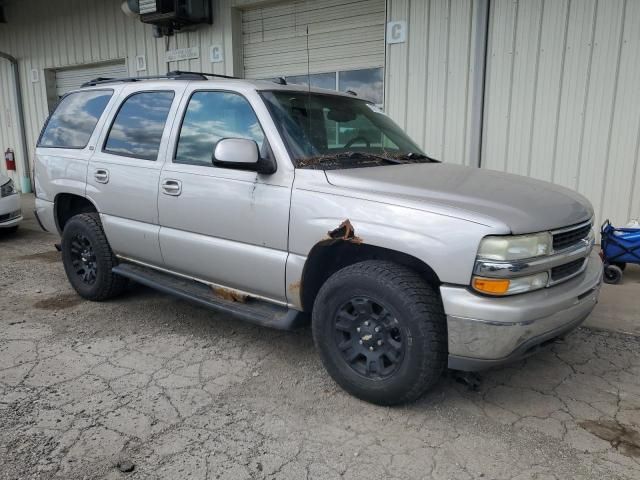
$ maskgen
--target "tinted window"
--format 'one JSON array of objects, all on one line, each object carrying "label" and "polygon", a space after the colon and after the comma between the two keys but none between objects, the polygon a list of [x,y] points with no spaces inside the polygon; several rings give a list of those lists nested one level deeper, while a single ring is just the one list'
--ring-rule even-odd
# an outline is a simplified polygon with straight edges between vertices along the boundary
[{"label": "tinted window", "polygon": [[46,147],[69,148],[84,148],[88,143],[98,121],[112,95],[113,91],[93,90],[89,91],[72,93],[63,98],[49,119],[40,139],[39,146]]},{"label": "tinted window", "polygon": [[112,125],[104,148],[105,152],[148,160],[156,160],[167,117],[174,97],[174,92],[143,92],[129,96],[121,106]]},{"label": "tinted window", "polygon": [[195,92],[190,99],[183,121],[176,151],[175,162],[199,165],[212,166],[212,156],[216,143],[223,138],[241,138],[255,140],[262,153],[264,144],[264,135],[253,109],[245,98],[237,94],[225,92]]}]

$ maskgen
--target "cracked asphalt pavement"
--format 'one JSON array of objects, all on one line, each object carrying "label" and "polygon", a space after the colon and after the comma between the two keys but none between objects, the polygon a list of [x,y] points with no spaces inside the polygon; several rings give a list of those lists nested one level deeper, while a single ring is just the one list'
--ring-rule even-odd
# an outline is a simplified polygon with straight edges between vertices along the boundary
[{"label": "cracked asphalt pavement", "polygon": [[81,299],[68,286],[58,254],[52,247],[56,238],[40,231],[29,219],[15,236],[0,236],[0,478],[73,479],[309,479],[640,479],[640,345],[638,337],[581,329],[530,360],[482,374],[479,390],[472,391],[452,375],[443,378],[438,387],[415,404],[386,409],[359,401],[340,390],[322,368],[308,329],[288,334],[253,326],[135,285],[118,300],[95,304]]}]

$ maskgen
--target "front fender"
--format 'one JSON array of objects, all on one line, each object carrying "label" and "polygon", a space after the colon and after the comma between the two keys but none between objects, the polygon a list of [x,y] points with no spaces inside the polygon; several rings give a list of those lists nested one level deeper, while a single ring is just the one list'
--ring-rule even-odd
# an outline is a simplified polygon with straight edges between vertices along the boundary
[{"label": "front fender", "polygon": [[[485,236],[495,232],[495,228],[478,223],[410,207],[367,199],[349,197],[325,191],[319,191],[306,188],[294,188],[292,195],[289,247],[290,255],[287,265],[287,285],[299,285],[306,259],[314,246],[331,238],[341,238],[357,244],[361,243],[398,251],[417,258],[431,267],[443,283],[458,284],[469,284],[479,242]],[[299,304],[299,298],[290,298],[292,304]],[[352,230],[344,227],[347,220]]]}]

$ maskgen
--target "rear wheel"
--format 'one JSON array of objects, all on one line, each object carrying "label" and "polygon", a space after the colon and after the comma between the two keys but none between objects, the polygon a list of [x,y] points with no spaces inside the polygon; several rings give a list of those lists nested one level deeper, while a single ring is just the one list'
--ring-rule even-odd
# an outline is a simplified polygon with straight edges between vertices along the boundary
[{"label": "rear wheel", "polygon": [[607,265],[604,270],[604,282],[610,284],[617,284],[621,282],[623,276],[623,272],[621,268],[616,265]]},{"label": "rear wheel", "polygon": [[99,301],[114,297],[122,292],[127,283],[126,279],[112,273],[112,267],[117,264],[117,260],[109,245],[101,225],[98,213],[84,213],[72,217],[66,224],[63,232],[61,245],[63,262],[66,274],[71,284],[80,296],[90,300]]},{"label": "rear wheel", "polygon": [[320,290],[314,304],[312,324],[314,340],[326,369],[339,385],[354,396],[377,404],[390,405],[413,401],[436,384],[445,368],[447,356],[446,321],[439,294],[418,275],[405,267],[390,262],[373,260],[359,263],[342,269],[329,278]]}]

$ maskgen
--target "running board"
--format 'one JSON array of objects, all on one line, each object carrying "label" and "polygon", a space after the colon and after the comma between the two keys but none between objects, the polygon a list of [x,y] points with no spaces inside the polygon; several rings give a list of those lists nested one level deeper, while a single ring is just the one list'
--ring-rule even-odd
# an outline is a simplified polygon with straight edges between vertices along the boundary
[{"label": "running board", "polygon": [[243,298],[239,301],[232,299],[240,297],[236,295],[228,295],[229,299],[216,294],[212,287],[203,283],[177,276],[147,267],[129,263],[121,263],[112,269],[113,272],[136,282],[165,293],[170,294],[208,308],[229,314],[252,323],[281,330],[292,330],[306,323],[306,317],[304,313],[250,297]]}]

